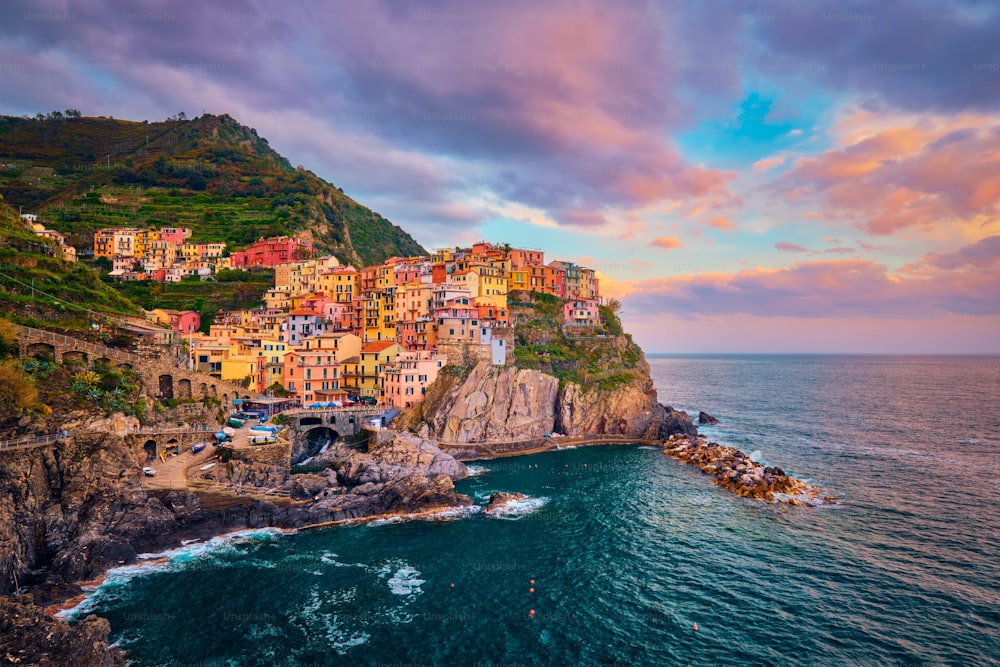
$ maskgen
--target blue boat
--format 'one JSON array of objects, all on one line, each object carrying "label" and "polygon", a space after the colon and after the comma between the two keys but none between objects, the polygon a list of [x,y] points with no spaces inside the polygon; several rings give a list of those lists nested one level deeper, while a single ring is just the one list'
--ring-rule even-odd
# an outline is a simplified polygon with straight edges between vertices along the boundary
[{"label": "blue boat", "polygon": [[215,433],[215,438],[219,441],[225,441],[228,437],[228,436],[225,432],[221,431]]},{"label": "blue boat", "polygon": [[206,448],[207,444],[207,443],[203,442],[199,442],[192,447],[192,451],[195,453],[198,453]]}]

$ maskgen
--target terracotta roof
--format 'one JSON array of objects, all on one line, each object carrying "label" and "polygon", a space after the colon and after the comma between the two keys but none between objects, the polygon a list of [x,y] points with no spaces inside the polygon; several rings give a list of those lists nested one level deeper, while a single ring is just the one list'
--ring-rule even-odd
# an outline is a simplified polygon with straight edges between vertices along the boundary
[{"label": "terracotta roof", "polygon": [[366,344],[361,351],[363,353],[375,353],[380,352],[396,344],[396,341],[377,341]]},{"label": "terracotta roof", "polygon": [[289,315],[296,316],[311,316],[322,317],[322,314],[312,310],[304,309],[298,309],[289,313]]}]

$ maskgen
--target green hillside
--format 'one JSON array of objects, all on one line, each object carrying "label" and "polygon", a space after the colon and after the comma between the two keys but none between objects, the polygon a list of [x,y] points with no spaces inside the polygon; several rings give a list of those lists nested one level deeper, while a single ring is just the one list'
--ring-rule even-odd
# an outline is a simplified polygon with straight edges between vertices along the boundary
[{"label": "green hillside", "polygon": [[194,242],[224,240],[233,251],[260,238],[285,234],[311,237],[318,250],[336,255],[342,262],[358,265],[379,263],[389,256],[422,254],[426,252],[409,234],[307,170],[294,167],[251,128],[247,128],[228,116],[205,115],[194,119],[142,122],[86,117],[36,118],[0,117],[0,191],[10,205],[39,215],[46,225],[65,234],[68,242],[80,248],[91,248],[93,231],[106,226],[162,227],[179,226],[192,228]]},{"label": "green hillside", "polygon": [[68,304],[73,304],[101,312],[112,312],[141,315],[141,311],[126,297],[100,280],[96,272],[84,264],[65,262],[57,256],[55,245],[46,239],[39,238],[22,224],[16,212],[0,198],[0,313],[5,317],[21,324],[79,330],[89,330],[93,317],[86,311]]}]

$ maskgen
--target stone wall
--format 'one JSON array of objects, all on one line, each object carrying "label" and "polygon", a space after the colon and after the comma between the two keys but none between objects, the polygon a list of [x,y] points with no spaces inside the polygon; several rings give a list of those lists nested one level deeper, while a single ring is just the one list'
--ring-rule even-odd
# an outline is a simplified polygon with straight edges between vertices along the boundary
[{"label": "stone wall", "polygon": [[254,464],[261,464],[290,470],[291,460],[291,441],[279,441],[275,443],[266,445],[257,445],[233,449],[233,460]]}]

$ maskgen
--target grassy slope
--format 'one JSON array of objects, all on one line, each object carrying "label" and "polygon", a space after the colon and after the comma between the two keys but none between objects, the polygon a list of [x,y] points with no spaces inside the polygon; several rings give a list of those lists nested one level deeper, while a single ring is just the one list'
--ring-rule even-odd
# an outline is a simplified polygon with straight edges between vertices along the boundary
[{"label": "grassy slope", "polygon": [[605,306],[600,309],[604,325],[603,331],[588,329],[586,333],[611,335],[611,339],[582,336],[567,337],[562,327],[562,301],[551,295],[518,292],[511,295],[511,313],[517,320],[514,330],[514,364],[521,368],[537,369],[557,377],[562,381],[578,383],[585,388],[609,390],[629,384],[643,373],[640,367],[643,358],[642,351],[621,328],[617,315]]},{"label": "grassy slope", "polygon": [[101,281],[95,271],[82,264],[70,264],[47,253],[55,251],[52,243],[36,236],[22,225],[16,212],[0,199],[0,314],[22,324],[48,326],[54,324],[61,328],[85,330],[89,328],[89,318],[84,311],[61,304],[43,293],[71,303],[83,305],[94,310],[133,314],[141,314],[138,308],[128,299]]},{"label": "grassy slope", "polygon": [[102,118],[39,120],[0,116],[0,190],[11,204],[42,215],[49,226],[68,235],[69,242],[82,248],[91,246],[93,231],[105,226],[188,226],[194,231],[193,241],[225,241],[235,249],[267,236],[311,233],[316,247],[354,265],[377,263],[392,255],[425,254],[424,250],[409,234],[305,169],[294,168],[251,129],[226,116],[205,115],[192,120],[145,123]]}]

